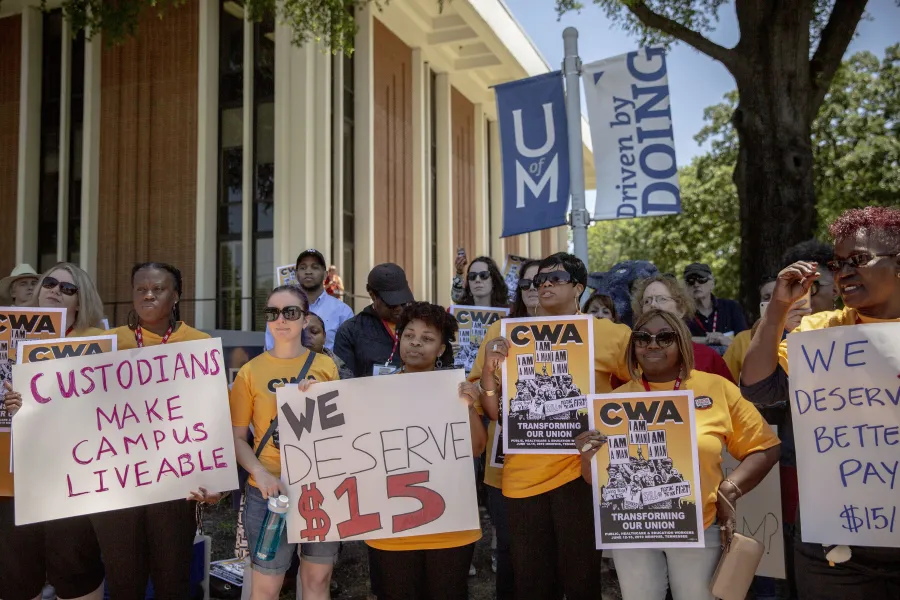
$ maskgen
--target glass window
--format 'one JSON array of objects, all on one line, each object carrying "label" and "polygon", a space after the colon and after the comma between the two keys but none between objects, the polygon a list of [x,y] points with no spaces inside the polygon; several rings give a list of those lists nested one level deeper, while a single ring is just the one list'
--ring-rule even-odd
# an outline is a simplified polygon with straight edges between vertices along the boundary
[{"label": "glass window", "polygon": [[266,322],[262,311],[264,307],[269,294],[274,287],[274,248],[272,236],[256,240],[254,250],[254,270],[255,274],[253,303],[254,307],[253,318],[253,329],[259,331],[266,331]]},{"label": "glass window", "polygon": [[70,126],[70,165],[68,187],[68,206],[67,261],[78,264],[80,260],[81,230],[83,127],[84,113],[84,82],[85,38],[83,32],[79,32],[72,42]]},{"label": "glass window", "polygon": [[355,151],[354,138],[355,121],[354,108],[354,60],[352,56],[344,55],[343,103],[344,101],[343,142],[344,153],[342,158],[343,168],[343,229],[342,250],[343,272],[339,273],[345,286],[345,302],[352,303],[355,292],[354,288],[355,280],[355,250],[354,246],[355,234],[355,162],[354,155]]}]

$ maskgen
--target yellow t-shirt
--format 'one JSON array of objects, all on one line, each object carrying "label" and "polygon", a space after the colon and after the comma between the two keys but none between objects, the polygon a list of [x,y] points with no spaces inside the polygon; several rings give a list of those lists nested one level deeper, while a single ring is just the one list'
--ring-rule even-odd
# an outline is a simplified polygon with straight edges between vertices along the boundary
[{"label": "yellow t-shirt", "polygon": [[[9,472],[10,457],[11,451],[11,434],[3,431],[0,435],[0,497],[10,497],[14,496],[14,474]],[[76,330],[64,337],[90,337],[110,334],[111,333],[99,328],[89,327],[82,330]]]},{"label": "yellow t-shirt", "polygon": [[[283,359],[274,357],[269,352],[265,352],[245,364],[236,375],[229,396],[232,423],[233,427],[248,427],[252,422],[254,435],[254,451],[269,428],[272,421],[277,418],[276,389],[285,385],[297,383],[297,378],[307,359],[309,350],[297,358]],[[333,360],[324,354],[316,354],[306,378],[321,382],[339,380],[338,370]],[[261,463],[273,476],[280,477],[281,468],[277,429],[263,449],[259,457]],[[258,487],[251,475],[249,482],[253,486]]]},{"label": "yellow t-shirt", "polygon": [[748,329],[737,334],[723,356],[723,358],[729,369],[735,382],[740,382],[740,375],[745,357],[749,348],[752,336],[752,330]]},{"label": "yellow t-shirt", "polygon": [[[487,437],[485,471],[484,483],[489,486],[500,489],[502,489],[502,479],[503,467],[496,467],[491,465],[491,454],[495,441],[498,424],[496,421],[491,421],[488,427]],[[483,410],[479,405],[477,408],[479,414],[483,415]],[[502,445],[499,450],[502,454]]]},{"label": "yellow t-shirt", "polygon": [[[695,423],[697,438],[701,493],[703,500],[704,529],[713,524],[716,518],[716,495],[719,485],[724,478],[721,467],[723,447],[737,460],[742,461],[747,455],[773,447],[780,444],[778,438],[753,405],[742,397],[738,387],[720,376],[693,370],[680,389],[694,391],[695,399],[701,396],[709,397],[713,401],[708,408],[695,410]],[[646,391],[641,382],[630,381],[617,389],[617,393],[638,393]],[[674,382],[649,384],[652,391],[670,391],[674,389]]]},{"label": "yellow t-shirt", "polygon": [[[522,498],[534,496],[552,490],[581,477],[580,458],[575,455],[506,454],[502,473],[502,495],[513,498]],[[611,391],[610,377],[611,373],[624,381],[630,378],[626,365],[626,356],[631,330],[628,326],[614,323],[606,319],[590,319],[593,325],[595,384],[596,393],[603,393]],[[489,327],[469,375],[469,381],[480,381],[484,363],[486,343],[500,336],[500,320]]]},{"label": "yellow t-shirt", "polygon": [[[207,339],[211,338],[208,334],[193,328],[180,321],[177,328],[169,337],[167,344]],[[135,332],[126,326],[120,326],[102,334],[117,335],[117,350],[120,351],[138,348]],[[142,335],[144,347],[156,346],[161,344],[162,337],[142,327]]]}]

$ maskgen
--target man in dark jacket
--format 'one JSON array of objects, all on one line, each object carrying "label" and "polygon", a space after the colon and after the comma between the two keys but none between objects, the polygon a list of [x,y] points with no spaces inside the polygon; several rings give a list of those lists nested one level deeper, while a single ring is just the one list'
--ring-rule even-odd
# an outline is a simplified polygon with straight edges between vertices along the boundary
[{"label": "man in dark jacket", "polygon": [[388,374],[396,371],[401,366],[396,328],[396,324],[404,307],[415,300],[402,267],[392,263],[384,263],[373,268],[368,277],[367,290],[372,301],[362,312],[342,323],[335,337],[334,352],[357,377]]}]

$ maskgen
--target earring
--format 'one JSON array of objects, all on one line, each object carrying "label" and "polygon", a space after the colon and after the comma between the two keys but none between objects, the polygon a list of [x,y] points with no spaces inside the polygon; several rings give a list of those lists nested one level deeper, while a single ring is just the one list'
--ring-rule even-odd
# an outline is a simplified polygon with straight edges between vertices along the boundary
[{"label": "earring", "polygon": [[439,357],[436,361],[435,366],[436,369],[441,369],[443,366],[442,362],[440,358]]}]

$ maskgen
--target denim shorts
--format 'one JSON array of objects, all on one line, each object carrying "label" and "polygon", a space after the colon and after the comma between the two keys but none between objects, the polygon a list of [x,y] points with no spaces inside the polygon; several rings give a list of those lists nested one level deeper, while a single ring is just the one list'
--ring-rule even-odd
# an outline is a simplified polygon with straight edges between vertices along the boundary
[{"label": "denim shorts", "polygon": [[[290,567],[295,549],[297,545],[288,543],[286,532],[282,537],[280,545],[274,558],[268,561],[258,560],[254,553],[261,528],[267,512],[267,500],[263,498],[260,491],[256,487],[248,485],[243,518],[243,522],[251,556],[253,570],[266,575],[280,575],[286,573]],[[315,564],[332,565],[336,562],[340,548],[340,542],[323,542],[319,543],[300,543],[300,555],[302,560]]]}]

